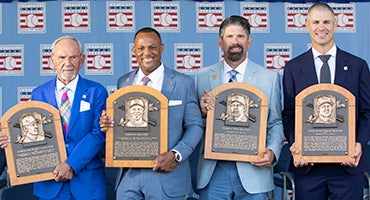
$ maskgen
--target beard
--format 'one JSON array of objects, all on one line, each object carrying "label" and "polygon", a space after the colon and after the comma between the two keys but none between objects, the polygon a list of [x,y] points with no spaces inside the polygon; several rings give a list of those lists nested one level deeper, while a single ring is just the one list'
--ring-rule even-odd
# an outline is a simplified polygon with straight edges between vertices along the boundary
[{"label": "beard", "polygon": [[[227,58],[232,61],[235,62],[241,60],[243,57],[244,52],[244,48],[242,46],[238,45],[236,46],[234,46],[230,47],[226,53]],[[241,51],[239,52],[234,53],[230,52],[230,49],[234,47],[242,48],[241,49]]]},{"label": "beard", "polygon": [[[76,73],[71,74],[73,75],[67,76],[63,73],[62,72],[61,77],[64,81],[71,81],[75,79],[76,77]],[[75,69],[71,66],[67,66],[66,68],[65,66],[62,70],[64,71],[71,70],[75,71]]]}]

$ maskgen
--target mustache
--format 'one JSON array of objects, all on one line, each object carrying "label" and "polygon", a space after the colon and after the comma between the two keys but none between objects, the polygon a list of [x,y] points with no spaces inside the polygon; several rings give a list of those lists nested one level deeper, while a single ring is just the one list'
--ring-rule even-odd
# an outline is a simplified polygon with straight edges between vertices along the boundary
[{"label": "mustache", "polygon": [[239,48],[243,49],[243,46],[242,46],[238,44],[232,46],[230,46],[228,50],[230,51],[232,48]]},{"label": "mustache", "polygon": [[73,66],[66,66],[61,69],[64,71],[69,71],[74,70]]}]

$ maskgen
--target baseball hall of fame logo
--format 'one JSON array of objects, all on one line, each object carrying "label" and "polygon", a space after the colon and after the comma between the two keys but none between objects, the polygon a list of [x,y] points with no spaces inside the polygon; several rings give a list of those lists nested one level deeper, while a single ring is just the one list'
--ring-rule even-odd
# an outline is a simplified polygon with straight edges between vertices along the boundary
[{"label": "baseball hall of fame logo", "polygon": [[139,68],[139,65],[136,57],[134,53],[133,54],[133,49],[134,45],[135,44],[131,43],[129,45],[129,59],[130,57],[129,61],[128,66],[130,66],[131,71],[136,69]]},{"label": "baseball hall of fame logo", "polygon": [[195,74],[197,70],[201,68],[202,64],[203,43],[176,43],[174,44],[175,62],[175,69],[183,73],[190,74]]},{"label": "baseball hall of fame logo", "polygon": [[30,101],[28,100],[32,100],[31,99],[32,90],[36,87],[18,87],[18,103]]},{"label": "baseball hall of fame logo", "polygon": [[107,32],[134,32],[135,30],[135,22],[134,18],[135,14],[135,2],[133,1],[129,1],[125,2],[108,2],[106,3],[107,23]]},{"label": "baseball hall of fame logo", "polygon": [[46,3],[18,3],[18,33],[22,34],[23,33],[45,33],[46,31],[46,26],[45,7]]},{"label": "baseball hall of fame logo", "polygon": [[15,44],[13,45],[0,45],[0,76],[23,76],[24,74],[23,57],[24,59],[24,46],[21,44]]},{"label": "baseball hall of fame logo", "polygon": [[281,75],[283,72],[283,70],[286,63],[287,62],[291,59],[292,48],[292,44],[264,44],[264,50],[265,64],[266,68],[278,71]]},{"label": "baseball hall of fame logo", "polygon": [[94,43],[96,44],[85,44],[87,62],[85,72],[86,75],[112,75],[113,73],[113,44],[109,43],[108,44],[104,44],[100,43],[101,44]]},{"label": "baseball hall of fame logo", "polygon": [[88,1],[85,1],[81,2],[62,2],[62,16],[63,30],[62,28],[63,33],[76,32],[90,32],[90,2]]},{"label": "baseball hall of fame logo", "polygon": [[152,1],[151,3],[152,15],[152,27],[156,28],[158,31],[163,32],[180,32],[180,2],[158,2]]},{"label": "baseball hall of fame logo", "polygon": [[224,14],[224,3],[222,2],[214,3],[216,2],[208,3],[201,3],[197,2],[196,4],[197,18],[196,22],[197,24],[197,32],[213,32],[217,33],[222,22]]},{"label": "baseball hall of fame logo", "polygon": [[331,8],[332,7],[336,17],[338,24],[337,32],[356,32],[356,10],[355,3],[351,3],[347,4],[330,4]]},{"label": "baseball hall of fame logo", "polygon": [[51,44],[40,44],[40,74],[41,76],[56,75],[56,70],[53,65],[50,58],[51,58],[52,53]]},{"label": "baseball hall of fame logo", "polygon": [[244,17],[248,20],[251,26],[251,32],[262,33],[268,33],[270,28],[269,21],[269,8],[268,3],[262,3],[246,2],[242,2],[240,3],[241,15]]},{"label": "baseball hall of fame logo", "polygon": [[309,7],[313,4],[298,4],[286,3],[284,4],[285,8],[285,30],[287,33],[302,32],[307,32],[305,25],[306,21],[307,14]]}]

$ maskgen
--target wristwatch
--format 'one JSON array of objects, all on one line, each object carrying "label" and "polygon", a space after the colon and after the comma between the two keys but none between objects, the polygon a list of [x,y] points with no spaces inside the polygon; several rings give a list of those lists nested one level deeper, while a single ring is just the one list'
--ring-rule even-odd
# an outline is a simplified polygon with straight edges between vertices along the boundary
[{"label": "wristwatch", "polygon": [[181,161],[181,157],[179,152],[175,151],[171,151],[174,155],[175,156],[175,160],[176,162],[180,162]]}]

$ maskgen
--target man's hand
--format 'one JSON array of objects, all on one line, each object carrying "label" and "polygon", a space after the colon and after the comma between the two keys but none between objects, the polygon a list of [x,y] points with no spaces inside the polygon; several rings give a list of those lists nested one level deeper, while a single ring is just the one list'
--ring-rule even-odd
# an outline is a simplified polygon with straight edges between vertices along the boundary
[{"label": "man's hand", "polygon": [[11,141],[9,136],[4,134],[3,132],[1,135],[0,133],[0,148],[5,149],[7,146],[8,148],[8,143],[10,143],[10,141]]},{"label": "man's hand", "polygon": [[358,141],[355,145],[355,152],[350,156],[355,159],[347,160],[343,161],[342,164],[342,165],[352,167],[357,167],[359,163],[362,153],[362,147],[361,143],[358,143]]},{"label": "man's hand", "polygon": [[266,168],[272,166],[272,162],[274,161],[275,156],[273,151],[269,149],[265,148],[267,149],[264,149],[263,154],[263,158],[261,159],[251,161],[250,163],[254,165],[262,168]]},{"label": "man's hand", "polygon": [[214,97],[212,93],[207,90],[204,90],[204,94],[203,95],[200,99],[200,109],[201,107],[202,116],[205,117],[207,116],[207,111],[212,110],[214,106]]},{"label": "man's hand", "polygon": [[57,182],[63,182],[71,180],[73,178],[74,172],[73,170],[68,163],[64,162],[62,163],[61,163],[54,169],[55,179],[53,179]]},{"label": "man's hand", "polygon": [[[309,164],[308,161],[304,160],[305,159],[301,159],[296,162],[294,162],[294,165],[296,168],[301,167],[307,166]],[[290,148],[290,151],[293,157],[296,155],[298,155],[300,152],[300,150],[295,147],[295,143],[293,143]],[[313,163],[310,164],[313,165]]]},{"label": "man's hand", "polygon": [[104,110],[103,110],[101,115],[99,123],[100,125],[101,131],[104,132],[108,131],[108,129],[113,127],[114,126],[114,122],[113,118],[109,117],[106,115],[106,111]]},{"label": "man's hand", "polygon": [[170,172],[176,167],[177,163],[176,159],[175,161],[175,156],[173,152],[167,152],[160,154],[154,161],[153,172]]}]

